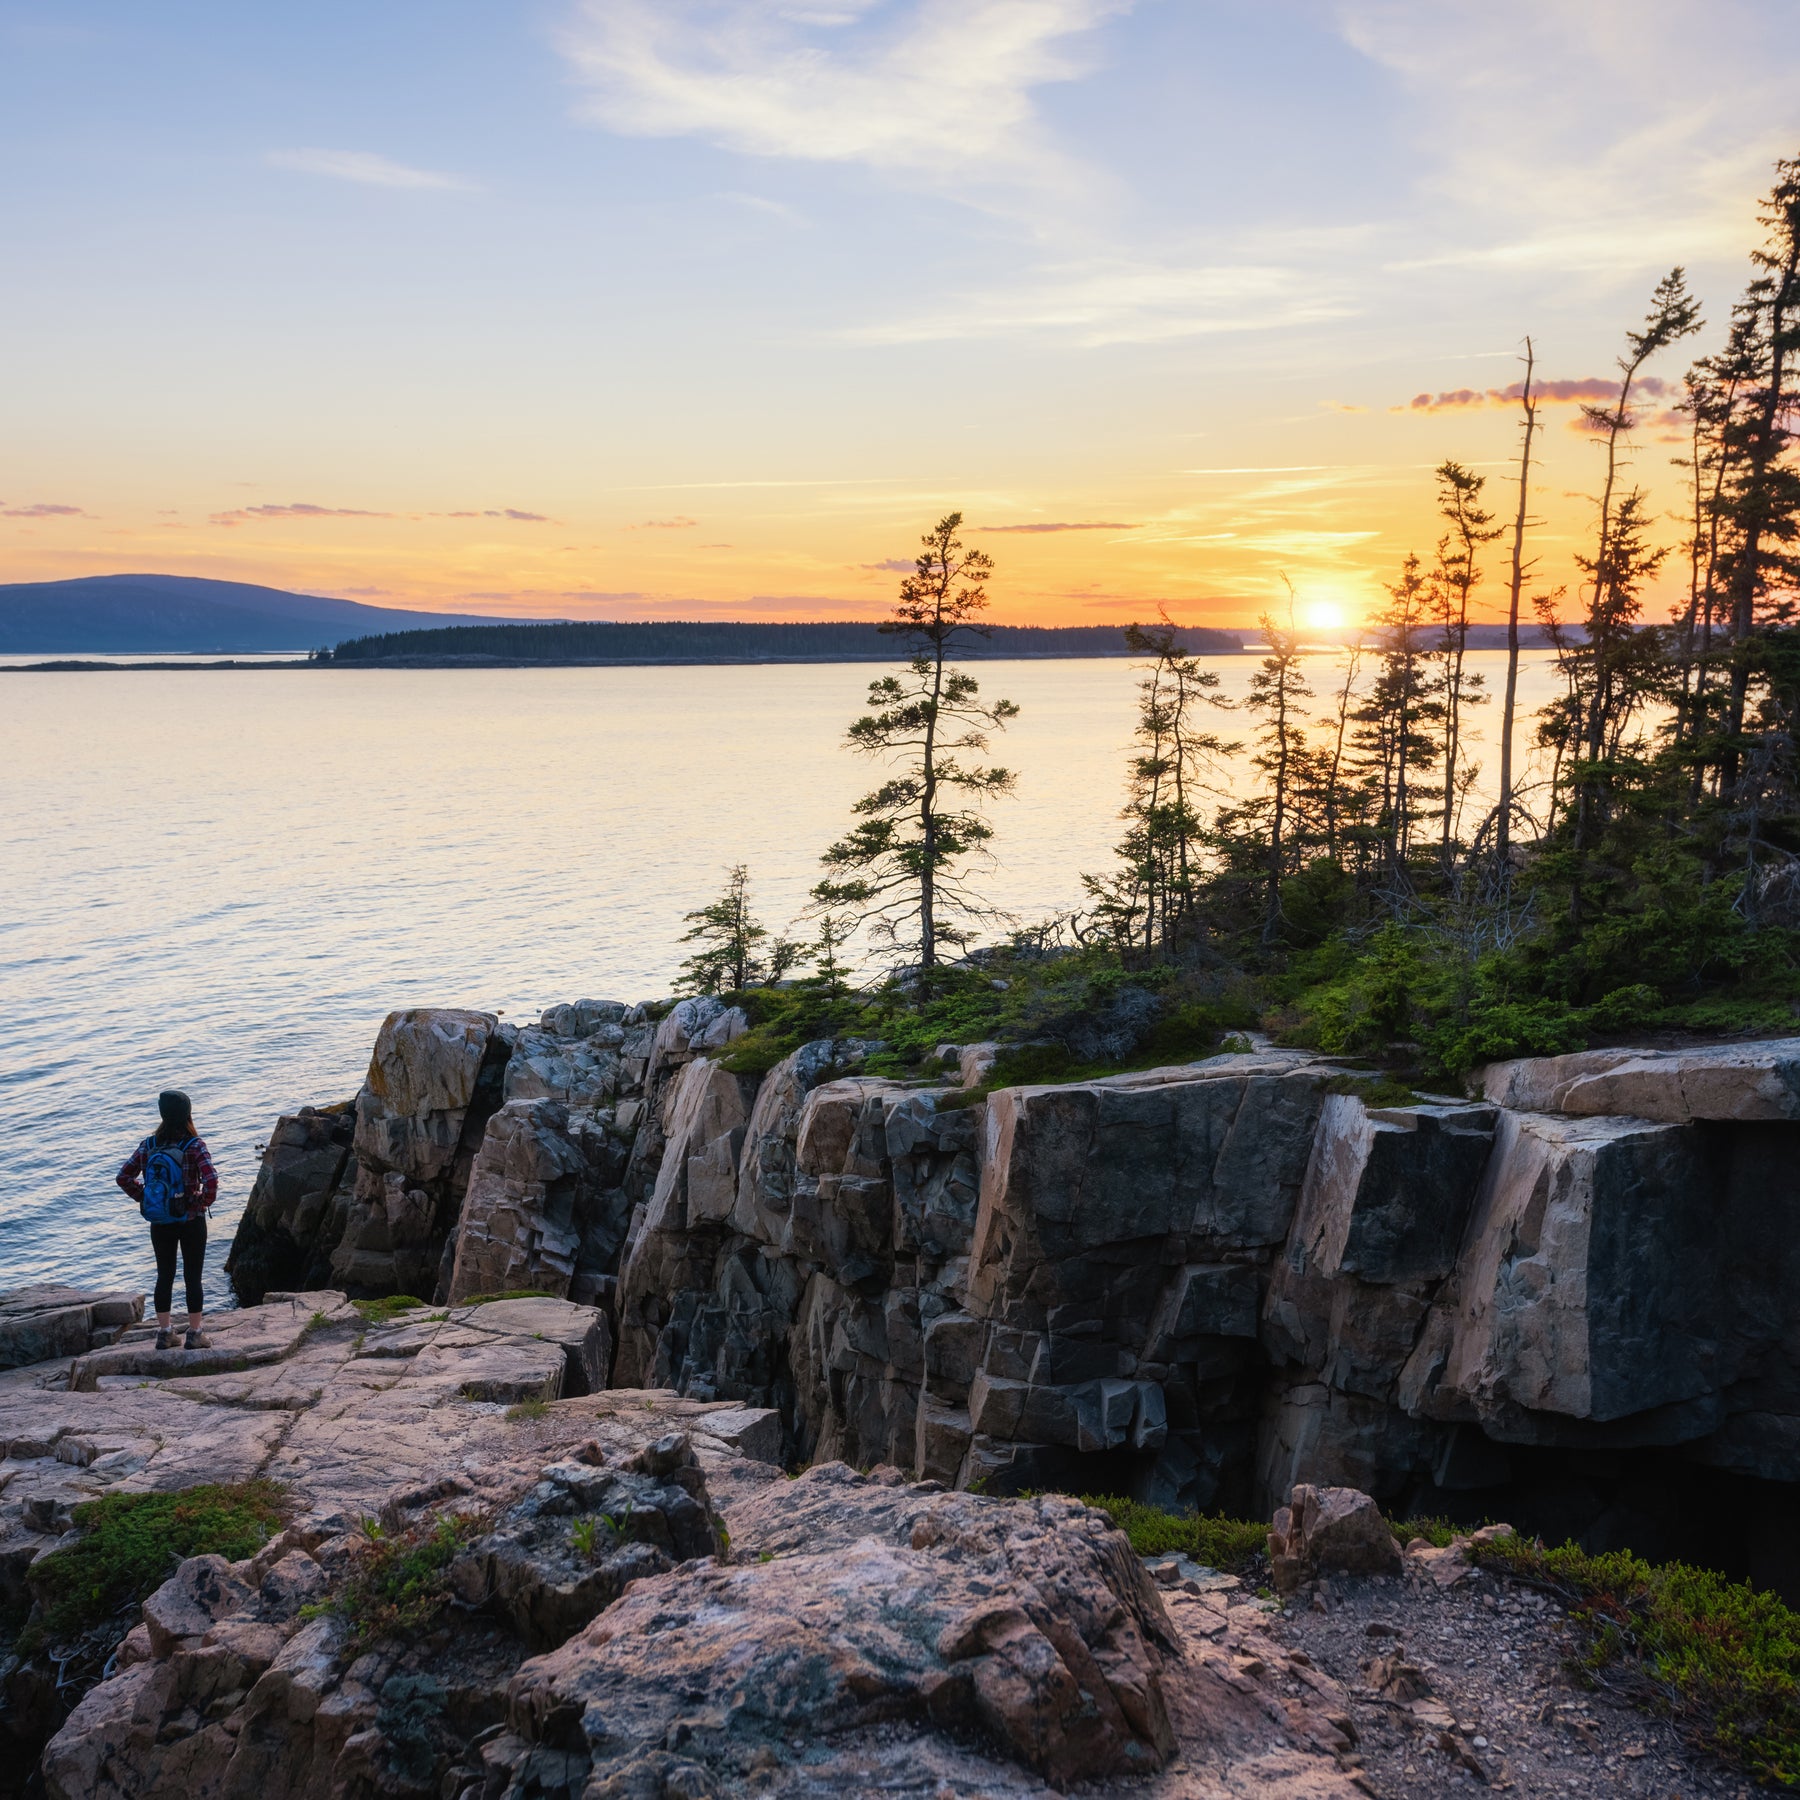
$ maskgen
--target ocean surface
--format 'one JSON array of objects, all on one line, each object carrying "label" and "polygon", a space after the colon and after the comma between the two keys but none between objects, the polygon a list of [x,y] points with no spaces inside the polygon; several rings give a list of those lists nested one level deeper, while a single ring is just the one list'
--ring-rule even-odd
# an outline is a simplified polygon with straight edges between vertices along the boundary
[{"label": "ocean surface", "polygon": [[[870,666],[843,665],[470,671],[278,670],[0,675],[0,1289],[46,1280],[148,1287],[148,1231],[112,1176],[155,1122],[159,1088],[186,1088],[221,1175],[208,1261],[209,1305],[230,1303],[221,1264],[268,1131],[281,1112],[354,1094],[383,1016],[396,1007],[431,1004],[483,1007],[522,1021],[565,999],[663,997],[683,956],[681,915],[714,896],[730,863],[749,864],[758,914],[775,930],[795,919],[855,796],[875,785],[876,768],[840,747],[844,725],[862,709]],[[974,669],[986,696],[1014,698],[1023,710],[993,756],[1019,772],[1018,794],[996,806],[992,899],[1028,920],[1076,907],[1083,870],[1105,870],[1116,835],[1137,675],[1122,659],[985,662]],[[1556,677],[1539,651],[1522,668],[1520,752]],[[1221,692],[1241,698],[1257,659],[1220,658]],[[1321,653],[1308,667],[1323,712],[1342,659]],[[1481,652],[1469,659],[1497,687],[1505,658]],[[1244,735],[1250,722],[1220,714],[1224,734]]]}]

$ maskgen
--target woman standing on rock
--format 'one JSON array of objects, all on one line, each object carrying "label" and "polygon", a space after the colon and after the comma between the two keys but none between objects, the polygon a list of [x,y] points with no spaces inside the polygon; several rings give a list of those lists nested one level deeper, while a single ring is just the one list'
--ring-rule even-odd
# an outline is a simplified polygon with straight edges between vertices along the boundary
[{"label": "woman standing on rock", "polygon": [[206,1213],[216,1198],[217,1177],[204,1141],[195,1133],[188,1095],[172,1089],[159,1094],[160,1127],[141,1142],[117,1174],[117,1185],[137,1202],[150,1227],[157,1272],[153,1300],[158,1327],[156,1349],[174,1348],[176,1340],[170,1317],[177,1250],[180,1251],[189,1322],[182,1347],[189,1350],[211,1347],[203,1331],[203,1265],[207,1236]]}]

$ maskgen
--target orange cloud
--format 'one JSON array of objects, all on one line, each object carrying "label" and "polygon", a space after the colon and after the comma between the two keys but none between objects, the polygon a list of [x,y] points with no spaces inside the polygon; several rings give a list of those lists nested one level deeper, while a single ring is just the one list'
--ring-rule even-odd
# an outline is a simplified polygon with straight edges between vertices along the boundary
[{"label": "orange cloud", "polygon": [[698,527],[698,520],[683,514],[664,519],[650,519],[626,526],[626,530],[678,530]]}]

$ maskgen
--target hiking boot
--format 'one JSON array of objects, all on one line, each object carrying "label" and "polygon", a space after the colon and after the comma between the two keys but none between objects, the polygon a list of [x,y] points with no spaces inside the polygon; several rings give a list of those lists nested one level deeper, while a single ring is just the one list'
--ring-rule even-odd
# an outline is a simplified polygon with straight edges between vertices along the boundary
[{"label": "hiking boot", "polygon": [[201,1330],[189,1329],[186,1333],[182,1348],[189,1351],[208,1348],[212,1347],[210,1338]]},{"label": "hiking boot", "polygon": [[168,1328],[159,1329],[155,1342],[155,1350],[167,1350],[175,1347],[176,1335],[172,1329]]}]

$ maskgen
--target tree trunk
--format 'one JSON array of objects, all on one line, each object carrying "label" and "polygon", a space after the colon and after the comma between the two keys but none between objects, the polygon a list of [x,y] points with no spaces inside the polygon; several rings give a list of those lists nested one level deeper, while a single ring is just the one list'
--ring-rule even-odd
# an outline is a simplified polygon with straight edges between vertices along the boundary
[{"label": "tree trunk", "polygon": [[1500,733],[1499,809],[1497,823],[1497,856],[1503,871],[1507,867],[1510,850],[1510,826],[1513,798],[1512,752],[1519,655],[1519,618],[1524,572],[1522,549],[1527,517],[1528,479],[1536,410],[1531,393],[1534,368],[1534,350],[1530,337],[1526,337],[1526,373],[1523,386],[1525,429],[1519,481],[1519,501],[1515,521],[1511,563],[1507,647],[1507,667]]}]

